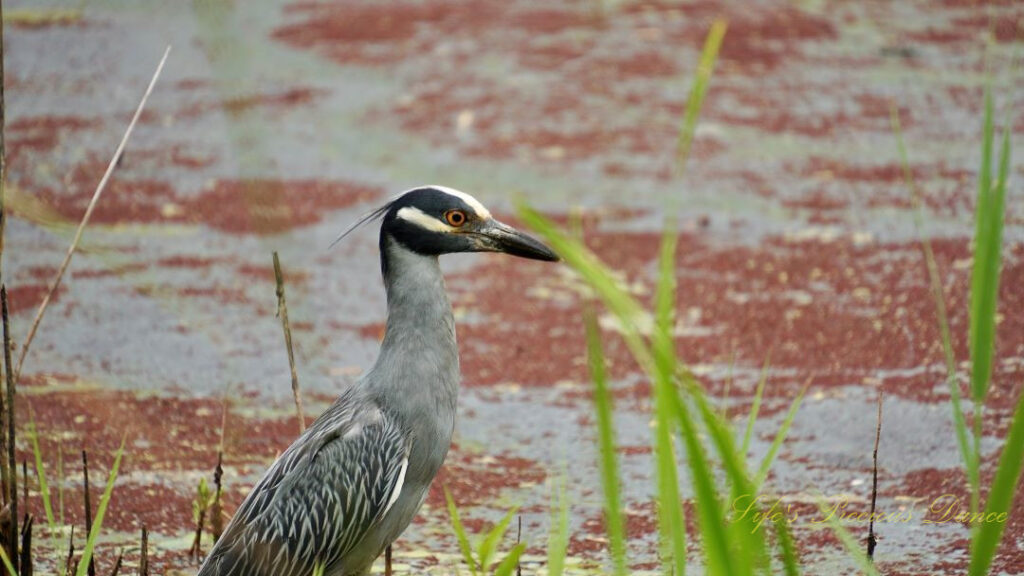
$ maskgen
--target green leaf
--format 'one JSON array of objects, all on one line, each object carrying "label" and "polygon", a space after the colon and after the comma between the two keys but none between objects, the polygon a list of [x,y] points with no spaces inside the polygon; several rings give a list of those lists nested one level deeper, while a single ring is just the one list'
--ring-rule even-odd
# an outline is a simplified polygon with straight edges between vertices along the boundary
[{"label": "green leaf", "polygon": [[34,420],[34,416],[30,413],[29,429],[28,434],[32,445],[40,491],[48,524],[52,533],[57,532],[57,525],[52,506],[50,489],[48,485],[46,473],[38,440],[38,434]]},{"label": "green leaf", "polygon": [[464,528],[460,520],[457,508],[449,490],[445,485],[444,490],[447,506],[453,529],[456,535],[460,549],[466,562],[469,567],[472,574],[478,574],[477,562],[474,559],[471,546]]},{"label": "green leaf", "polygon": [[788,520],[785,514],[780,514],[774,518],[774,525],[784,569],[785,576],[798,576],[801,574],[799,564],[800,562],[799,555],[789,528]]},{"label": "green leaf", "polygon": [[497,547],[497,545],[506,533],[511,521],[518,512],[518,507],[514,507],[490,530],[481,543],[478,550],[478,560],[481,571],[486,572],[490,565],[492,557]]},{"label": "green leaf", "polygon": [[713,23],[705,41],[698,67],[687,103],[685,114],[680,129],[677,146],[677,168],[680,172],[684,170],[690,151],[696,128],[696,124],[711,78],[717,58],[727,27],[727,22],[722,19],[717,19]]},{"label": "green leaf", "polygon": [[518,566],[519,560],[526,548],[526,543],[520,543],[511,549],[509,553],[498,566],[493,574],[496,576],[511,576]]},{"label": "green leaf", "polygon": [[673,403],[686,447],[695,496],[695,506],[698,514],[703,550],[707,565],[707,573],[733,576],[747,572],[736,566],[736,561],[741,559],[732,553],[725,527],[725,518],[721,509],[720,496],[715,488],[716,482],[713,472],[702,445],[694,422],[685,403],[672,389],[665,401]]},{"label": "green leaf", "polygon": [[[756,491],[749,477],[743,456],[736,448],[731,429],[713,408],[703,391],[688,372],[684,372],[681,376],[685,389],[696,404],[713,442],[721,458],[731,490],[731,501],[734,507],[743,497],[754,498],[755,508],[760,508],[756,503]],[[763,530],[752,521],[753,515],[745,515],[740,519],[733,518],[728,522],[727,535],[728,544],[733,553],[736,564],[733,569],[739,574],[749,573],[753,565],[761,566],[768,569],[768,557]]]},{"label": "green leaf", "polygon": [[[1024,394],[1020,394],[1009,431],[1001,454],[996,472],[991,485],[983,517],[986,521],[980,522],[972,540],[969,572],[970,576],[982,576],[987,574],[1002,537],[1006,522],[1005,518],[1009,514],[1024,460]],[[1003,520],[997,520],[1002,515]]]},{"label": "green leaf", "polygon": [[898,111],[893,104],[890,109],[892,127],[897,139],[897,144],[904,175],[904,180],[911,195],[915,228],[924,256],[941,335],[946,364],[947,382],[950,394],[953,423],[957,442],[965,467],[972,494],[972,506],[976,507],[976,503],[980,493],[979,461],[970,441],[971,434],[965,419],[957,376],[956,363],[951,334],[942,286],[935,257],[930,243],[923,233],[923,217],[920,197],[914,182],[900,124]]},{"label": "green leaf", "polygon": [[566,479],[564,475],[559,478],[553,490],[552,499],[552,513],[551,524],[548,541],[548,551],[547,576],[561,576],[564,571],[565,561],[569,542],[568,501],[566,490]]},{"label": "green leaf", "polygon": [[18,576],[18,575],[13,566],[3,547],[0,545],[0,559],[3,563],[6,569],[9,576]]},{"label": "green leaf", "polygon": [[1006,183],[1010,150],[1009,129],[1005,130],[1000,155],[999,176],[994,184],[991,180],[991,150],[994,137],[991,91],[986,90],[985,119],[984,125],[982,161],[977,207],[974,264],[971,293],[971,320],[972,396],[976,404],[983,403],[990,385],[992,357],[994,350],[1002,240],[1002,232]]},{"label": "green leaf", "polygon": [[517,207],[520,218],[549,244],[563,259],[595,292],[620,323],[622,330],[621,336],[632,354],[642,368],[649,373],[654,373],[654,361],[636,326],[637,319],[644,317],[644,310],[595,255],[578,240],[570,237],[558,230],[554,224],[538,212],[525,204],[519,203]]},{"label": "green leaf", "polygon": [[125,434],[116,453],[114,462],[109,475],[106,487],[100,501],[95,518],[89,532],[86,544],[83,550],[81,559],[75,576],[86,576],[87,571],[94,552],[95,544],[101,530],[106,511],[109,504],[124,452],[127,434]]},{"label": "green leaf", "polygon": [[657,472],[659,525],[663,548],[662,553],[663,557],[672,559],[674,565],[666,566],[681,574],[685,573],[686,559],[686,528],[682,502],[679,494],[677,462],[672,439],[675,418],[673,401],[677,396],[673,383],[677,363],[674,347],[672,313],[675,302],[675,253],[677,238],[672,222],[667,222],[662,239],[659,260],[659,273],[655,299],[655,329],[652,338],[652,347],[655,360],[655,371],[649,374],[653,381],[655,419],[654,444]]},{"label": "green leaf", "polygon": [[880,576],[880,574],[874,565],[867,556],[859,541],[848,531],[830,510],[827,506],[824,500],[819,498],[818,505],[821,512],[824,516],[824,521],[827,522],[842,544],[846,549],[849,555],[856,563],[859,569],[864,574],[868,576]]},{"label": "green leaf", "polygon": [[764,362],[758,384],[755,393],[744,436],[742,447],[742,454],[745,455],[749,453],[750,444],[752,437],[754,425],[757,419],[762,400],[767,379],[769,363],[769,359],[767,357]]},{"label": "green leaf", "polygon": [[594,386],[594,400],[597,420],[600,470],[604,499],[605,522],[615,574],[625,576],[628,572],[626,561],[625,532],[620,494],[620,483],[613,422],[613,402],[608,386],[603,352],[599,327],[593,310],[588,307],[584,313],[584,319],[589,367]]},{"label": "green leaf", "polygon": [[769,450],[763,459],[756,477],[754,481],[754,489],[759,492],[768,474],[776,456],[785,438],[798,411],[809,385],[808,383],[801,391],[791,404],[789,409],[771,445]]}]

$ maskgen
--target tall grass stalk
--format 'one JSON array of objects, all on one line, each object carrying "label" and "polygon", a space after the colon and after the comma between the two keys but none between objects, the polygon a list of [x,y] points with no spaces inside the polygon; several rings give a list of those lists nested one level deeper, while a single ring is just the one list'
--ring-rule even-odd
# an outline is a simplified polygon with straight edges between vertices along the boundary
[{"label": "tall grass stalk", "polygon": [[937,264],[930,241],[924,235],[923,229],[924,223],[921,197],[914,181],[903,137],[898,109],[893,105],[890,110],[891,114],[891,122],[896,138],[905,181],[911,196],[915,229],[924,254],[932,295],[935,305],[946,365],[947,385],[950,394],[953,422],[957,442],[964,464],[973,499],[980,489],[979,461],[970,438],[971,434],[965,418],[957,372],[955,355],[942,286]]},{"label": "tall grass stalk", "polygon": [[822,498],[818,503],[820,513],[846,550],[851,558],[855,561],[859,570],[866,576],[880,576],[878,569],[863,552],[861,542],[849,532],[827,505]]},{"label": "tall grass stalk", "polygon": [[94,552],[97,539],[101,530],[106,511],[110,501],[124,452],[127,434],[125,434],[115,455],[115,459],[109,474],[107,483],[99,504],[95,517],[90,528],[85,546],[75,576],[86,576]]},{"label": "tall grass stalk", "polygon": [[47,480],[47,477],[38,440],[38,435],[34,419],[30,416],[28,436],[32,445],[40,493],[47,519],[48,525],[52,533],[57,532],[57,525],[52,506],[51,495]]},{"label": "tall grass stalk", "polygon": [[754,425],[757,419],[762,401],[768,373],[769,363],[769,359],[766,358],[762,368],[759,380],[756,388],[743,439],[742,450],[743,454],[747,454],[749,450],[753,432]]},{"label": "tall grass stalk", "polygon": [[[519,216],[559,253],[565,262],[573,268],[614,316],[623,339],[652,382],[655,418],[654,428],[659,496],[659,530],[670,553],[664,556],[663,572],[681,574],[685,561],[686,537],[678,488],[678,456],[672,439],[679,438],[685,450],[685,461],[694,490],[700,542],[705,559],[705,573],[731,576],[767,572],[768,544],[763,527],[750,524],[752,515],[728,521],[722,502],[740,495],[748,495],[755,501],[750,509],[760,513],[753,482],[743,463],[744,457],[735,446],[731,429],[707,400],[703,391],[693,380],[679,375],[689,373],[676,356],[672,331],[672,313],[675,297],[675,234],[669,226],[659,257],[659,278],[655,301],[655,329],[648,339],[640,330],[644,309],[606,267],[580,242],[559,230],[547,219],[529,207],[520,204]],[[793,566],[797,563],[791,537],[780,551],[786,565]],[[724,483],[714,472],[718,459],[722,462],[725,473]],[[704,445],[705,432],[711,435],[714,451],[709,451]],[[695,417],[690,404],[696,404],[701,418]],[[718,488],[724,485],[730,491],[724,495]],[[592,355],[600,349],[591,345]]]},{"label": "tall grass stalk", "polygon": [[723,19],[717,19],[713,23],[705,41],[698,67],[688,100],[683,120],[680,129],[677,146],[677,161],[676,166],[677,174],[682,174],[685,170],[695,132],[697,120],[708,88],[720,48],[727,29],[727,22]]},{"label": "tall grass stalk", "polygon": [[548,543],[547,576],[562,576],[564,569],[569,541],[569,509],[566,491],[566,479],[564,474],[557,482],[553,489],[551,509],[552,513]]},{"label": "tall grass stalk", "polygon": [[597,421],[599,452],[599,461],[604,499],[605,526],[609,541],[615,575],[627,575],[625,533],[620,494],[620,483],[614,431],[612,398],[608,386],[603,353],[598,324],[593,310],[588,309],[584,315],[589,366],[594,386],[594,399]]},{"label": "tall grass stalk", "polygon": [[[975,454],[980,460],[981,411],[990,386],[992,358],[994,354],[1005,196],[1009,174],[1010,154],[1010,120],[1006,121],[1001,144],[996,182],[991,181],[991,148],[995,133],[992,125],[993,109],[990,91],[986,91],[984,139],[986,144],[983,149],[979,196],[976,218],[978,222],[975,243],[975,266],[972,278],[971,315],[972,391],[975,406]],[[988,496],[984,511],[985,520],[974,525],[969,572],[970,576],[980,576],[987,573],[1003,535],[1005,520],[1017,490],[1017,484],[1024,461],[1024,394],[1021,393]]]},{"label": "tall grass stalk", "polygon": [[[928,242],[922,238],[931,285],[936,302],[945,351],[956,435],[971,487],[972,534],[969,576],[981,576],[988,573],[1001,541],[1024,461],[1024,393],[1018,400],[983,511],[980,513],[980,444],[984,403],[991,385],[992,363],[995,347],[1005,198],[1011,154],[1009,117],[1001,140],[996,178],[992,178],[993,151],[995,136],[993,104],[990,87],[986,87],[977,201],[975,218],[974,261],[971,279],[969,343],[971,366],[972,432],[964,418],[955,371],[955,362],[946,312],[934,257]],[[919,234],[922,220],[919,196],[913,182],[897,114],[894,108],[892,118],[906,181],[914,199],[915,219]]]},{"label": "tall grass stalk", "polygon": [[9,576],[19,576],[6,552],[3,547],[0,547],[0,560],[3,564],[8,575]]}]

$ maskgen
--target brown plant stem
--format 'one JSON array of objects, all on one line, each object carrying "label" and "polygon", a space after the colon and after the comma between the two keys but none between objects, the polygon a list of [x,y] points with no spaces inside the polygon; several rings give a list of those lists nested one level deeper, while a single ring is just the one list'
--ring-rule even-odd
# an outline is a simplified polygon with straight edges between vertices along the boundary
[{"label": "brown plant stem", "polygon": [[72,570],[73,566],[74,548],[74,525],[71,525],[70,533],[69,538],[69,544],[68,553],[65,564],[65,574],[68,575],[73,574]]},{"label": "brown plant stem", "polygon": [[26,356],[44,314],[53,296],[59,287],[73,255],[76,250],[85,229],[101,195],[105,188],[120,158],[124,152],[127,142],[160,75],[169,54],[171,48],[168,46],[128,126],[109,163],[105,172],[95,190],[63,260],[36,313],[24,342],[21,347],[14,380],[18,379],[22,370]]},{"label": "brown plant stem", "polygon": [[139,576],[149,576],[148,542],[148,529],[143,525],[141,536],[141,548],[139,566]]},{"label": "brown plant stem", "polygon": [[222,464],[223,460],[223,450],[218,450],[218,459],[214,474],[215,493],[213,502],[211,506],[210,531],[215,544],[223,532],[223,513],[221,501],[222,489],[223,468]]},{"label": "brown plant stem", "polygon": [[873,453],[873,477],[869,523],[869,531],[867,541],[867,556],[869,561],[873,561],[873,556],[877,543],[873,528],[874,524],[874,517],[876,508],[878,479],[878,452],[882,422],[882,416],[883,394],[879,392],[877,404],[877,418],[876,435]]},{"label": "brown plant stem", "polygon": [[[93,524],[90,496],[90,486],[88,468],[87,452],[83,449],[82,454],[84,485],[84,499],[86,530],[86,534],[90,533]],[[95,576],[95,567],[93,558],[90,557],[88,569],[88,576]]]},{"label": "brown plant stem", "polygon": [[16,379],[12,371],[11,342],[9,322],[9,312],[6,286],[0,283],[0,313],[2,313],[3,338],[6,384],[6,409],[5,418],[7,426],[6,435],[7,460],[9,489],[8,503],[11,515],[10,531],[8,544],[10,553],[9,558],[16,573],[19,567],[18,540],[18,512],[15,443],[16,439],[15,426],[15,385]]},{"label": "brown plant stem", "polygon": [[291,331],[288,316],[283,275],[279,260],[278,253],[273,251],[273,261],[276,286],[276,293],[278,301],[278,315],[281,319],[290,368],[293,394],[299,425],[300,433],[305,431],[305,422],[297,373],[294,356]]},{"label": "brown plant stem", "polygon": [[124,553],[123,549],[120,550],[110,574],[110,576],[118,576],[120,570],[122,566]]},{"label": "brown plant stem", "polygon": [[34,518],[31,514],[27,514],[24,522],[21,534],[21,541],[20,576],[33,576],[34,570],[32,556],[32,530],[34,522]]}]

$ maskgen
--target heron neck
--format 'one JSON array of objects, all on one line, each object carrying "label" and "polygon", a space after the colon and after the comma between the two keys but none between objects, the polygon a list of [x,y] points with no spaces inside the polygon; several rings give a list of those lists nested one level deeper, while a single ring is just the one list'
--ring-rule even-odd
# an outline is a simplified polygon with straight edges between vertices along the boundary
[{"label": "heron neck", "polygon": [[459,361],[452,310],[437,257],[415,253],[386,235],[381,240],[381,252],[387,298],[388,317],[380,354],[374,368],[374,388],[399,388],[402,395],[414,405],[417,398],[424,400],[430,398],[454,411],[455,401],[459,378]]}]

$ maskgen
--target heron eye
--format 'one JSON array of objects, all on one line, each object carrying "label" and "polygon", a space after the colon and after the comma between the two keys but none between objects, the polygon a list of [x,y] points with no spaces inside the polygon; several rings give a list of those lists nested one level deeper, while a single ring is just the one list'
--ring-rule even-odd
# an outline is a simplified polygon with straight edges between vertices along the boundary
[{"label": "heron eye", "polygon": [[467,218],[465,212],[458,210],[450,210],[444,213],[444,217],[448,224],[454,227],[460,227],[465,224]]}]

